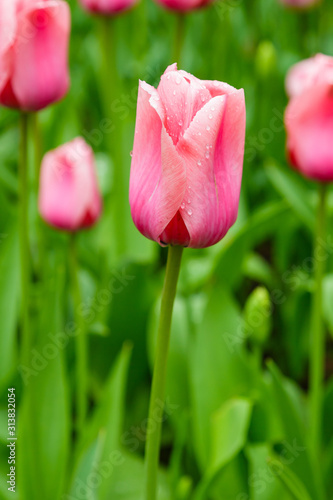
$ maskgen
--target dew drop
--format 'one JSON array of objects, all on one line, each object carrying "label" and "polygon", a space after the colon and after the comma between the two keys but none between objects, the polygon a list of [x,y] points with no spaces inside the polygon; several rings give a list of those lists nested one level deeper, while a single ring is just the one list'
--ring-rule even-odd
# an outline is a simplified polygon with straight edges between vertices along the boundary
[{"label": "dew drop", "polygon": [[178,76],[176,79],[176,83],[178,86],[181,82],[181,80]]},{"label": "dew drop", "polygon": [[210,149],[210,145],[208,143],[206,146],[207,151],[208,150]]},{"label": "dew drop", "polygon": [[201,136],[201,132],[198,132],[198,135]]},{"label": "dew drop", "polygon": [[210,119],[214,118],[213,117],[212,113],[211,115],[210,113],[208,117],[210,118],[208,119]]},{"label": "dew drop", "polygon": [[190,208],[187,212],[189,216],[191,216],[193,212]]},{"label": "dew drop", "polygon": [[170,75],[168,73],[167,78],[168,81],[170,79]]},{"label": "dew drop", "polygon": [[183,122],[181,120],[178,122],[178,124],[181,128],[183,124]]},{"label": "dew drop", "polygon": [[181,207],[180,205],[181,209],[183,209],[185,208],[185,203],[181,203]]},{"label": "dew drop", "polygon": [[191,199],[189,197],[187,200],[188,205],[189,204],[191,203]]},{"label": "dew drop", "polygon": [[167,120],[170,120],[170,118],[171,117],[167,116]]},{"label": "dew drop", "polygon": [[201,162],[200,159],[197,163],[198,166],[201,166]]},{"label": "dew drop", "polygon": [[211,107],[211,111],[215,111],[215,107]]},{"label": "dew drop", "polygon": [[210,126],[207,126],[206,129],[208,132],[210,130]]},{"label": "dew drop", "polygon": [[210,155],[208,151],[205,155],[206,159],[210,159],[209,158]]}]

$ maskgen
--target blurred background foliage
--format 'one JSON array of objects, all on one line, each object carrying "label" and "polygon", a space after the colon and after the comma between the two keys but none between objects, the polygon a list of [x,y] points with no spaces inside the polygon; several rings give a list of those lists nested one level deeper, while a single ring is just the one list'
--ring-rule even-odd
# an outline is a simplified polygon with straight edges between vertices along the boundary
[{"label": "blurred background foliage", "polygon": [[[226,0],[186,16],[184,45],[178,66],[203,79],[221,80],[245,89],[247,112],[247,136],[239,219],[225,239],[216,246],[203,250],[186,250],[174,313],[167,385],[167,405],[162,440],[159,500],[327,500],[333,497],[333,314],[332,219],[326,245],[328,256],[324,310],[327,332],[326,382],[321,462],[309,454],[307,443],[308,416],[306,394],[308,383],[309,315],[313,282],[312,241],[317,198],[315,186],[292,171],[286,162],[283,114],[287,100],[284,89],[285,73],[292,64],[319,51],[333,55],[333,4],[328,0],[308,12],[289,11],[274,0]],[[172,61],[177,17],[149,0],[143,0],[131,11],[114,19],[112,51],[116,58],[118,82],[110,81],[111,107],[116,126],[111,132],[106,120],[100,85],[102,28],[100,20],[85,14],[74,0],[70,1],[73,19],[70,60],[72,85],[67,98],[38,115],[43,153],[81,134],[96,152],[99,180],[104,199],[104,214],[98,226],[77,236],[83,304],[81,312],[89,337],[89,420],[79,443],[73,430],[74,348],[70,332],[74,314],[69,283],[68,236],[43,225],[37,215],[35,193],[30,197],[30,240],[33,259],[32,307],[34,340],[31,367],[21,367],[18,356],[20,295],[17,226],[17,191],[18,113],[0,108],[0,277],[0,334],[1,441],[0,498],[26,500],[92,499],[137,500],[142,496],[143,456],[157,310],[164,272],[165,252],[134,229],[126,199],[133,139],[138,78],[156,86],[163,71]],[[17,493],[7,492],[7,387],[15,386],[19,405]],[[117,256],[113,235],[113,184],[117,168],[124,170],[124,252]],[[31,187],[36,181],[33,166],[39,160],[30,141]],[[111,143],[118,145],[118,155],[109,155]],[[332,216],[333,196],[329,194],[329,209]]]}]

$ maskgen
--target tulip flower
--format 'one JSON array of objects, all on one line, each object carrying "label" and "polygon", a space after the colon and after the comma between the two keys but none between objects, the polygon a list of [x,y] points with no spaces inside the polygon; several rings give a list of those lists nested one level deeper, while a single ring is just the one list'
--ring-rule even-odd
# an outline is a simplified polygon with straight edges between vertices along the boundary
[{"label": "tulip flower", "polygon": [[105,15],[113,15],[118,13],[129,9],[136,4],[138,0],[79,0],[83,7],[89,12],[94,13]]},{"label": "tulip flower", "polygon": [[157,0],[158,3],[164,7],[170,10],[178,11],[183,12],[194,10],[205,6],[211,3],[212,3],[213,0]]},{"label": "tulip flower", "polygon": [[57,228],[69,231],[76,231],[93,225],[100,216],[102,203],[98,187],[92,148],[81,138],[77,138],[72,141],[61,146],[45,155],[42,162],[40,180],[39,203],[39,210],[42,217],[47,223]]},{"label": "tulip flower", "polygon": [[333,150],[332,146],[333,128],[333,57],[318,54],[314,57],[301,62],[292,67],[287,76],[286,87],[290,100],[285,113],[285,123],[287,134],[287,148],[290,160],[294,167],[306,177],[319,182],[318,191],[318,211],[314,239],[313,261],[314,265],[314,286],[311,316],[310,366],[309,374],[310,398],[310,428],[309,442],[313,456],[319,456],[320,450],[324,387],[325,332],[322,314],[322,299],[323,279],[325,271],[325,258],[320,257],[322,250],[322,243],[326,238],[327,212],[327,183],[333,181]]},{"label": "tulip flower", "polygon": [[285,115],[285,122],[287,133],[287,148],[291,163],[305,176],[311,179],[326,182],[333,181],[333,151],[332,147],[333,127],[333,57],[325,56],[321,54],[297,64],[290,70],[286,80],[287,91],[291,97]]},{"label": "tulip flower", "polygon": [[[130,204],[133,221],[143,235],[163,245],[169,245],[168,255],[156,347],[156,354],[150,401],[148,421],[152,420],[158,410],[156,402],[164,400],[166,366],[173,306],[180,267],[183,247],[202,248],[219,242],[237,218],[241,182],[245,135],[245,111],[244,92],[219,81],[201,81],[185,71],[179,71],[174,63],[164,73],[157,89],[144,82],[140,82],[137,106],[137,113],[130,179]],[[161,428],[160,422],[147,436],[145,456],[145,500],[156,500],[159,447]]]},{"label": "tulip flower", "polygon": [[70,11],[67,2],[60,0],[0,0],[0,104],[25,111],[37,111],[62,98],[66,93],[69,86],[68,63],[68,46],[70,30]]},{"label": "tulip flower", "polygon": [[238,210],[244,149],[245,127],[245,107],[243,90],[238,90],[226,84],[215,81],[202,81],[183,71],[178,71],[175,63],[166,70],[157,89],[141,81],[139,87],[135,135],[130,178],[130,204],[133,221],[143,235],[163,245],[177,245],[199,248],[210,246],[220,241],[236,220]]}]

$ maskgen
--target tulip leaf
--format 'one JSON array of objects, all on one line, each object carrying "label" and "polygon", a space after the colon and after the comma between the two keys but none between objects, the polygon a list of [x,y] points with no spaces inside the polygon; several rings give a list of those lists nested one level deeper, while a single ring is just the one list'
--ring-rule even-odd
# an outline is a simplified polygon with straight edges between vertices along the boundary
[{"label": "tulip leaf", "polygon": [[0,274],[1,278],[0,297],[0,329],[1,333],[0,338],[0,388],[4,387],[12,371],[15,364],[16,352],[17,348],[16,341],[16,333],[18,309],[19,299],[20,279],[19,271],[20,267],[19,262],[19,249],[16,225],[15,223],[12,234],[6,234],[0,235]]},{"label": "tulip leaf", "polygon": [[31,355],[31,359],[28,366],[19,365],[19,369],[22,374],[25,392],[21,408],[19,424],[20,445],[18,449],[18,469],[20,473],[20,484],[22,499],[27,500],[33,498],[51,498],[55,500],[60,500],[68,471],[67,464],[69,449],[70,427],[69,423],[68,384],[64,368],[64,349],[51,340],[47,333],[55,335],[63,330],[62,302],[64,295],[64,280],[65,272],[63,264],[63,256],[58,251],[55,256],[50,256],[45,262],[43,290],[43,308],[37,333],[37,340]]},{"label": "tulip leaf", "polygon": [[276,456],[272,456],[274,457],[268,459],[268,464],[273,472],[279,479],[284,486],[286,490],[290,493],[295,500],[312,500],[307,490],[302,482],[291,469]]},{"label": "tulip leaf", "polygon": [[272,161],[270,161],[265,167],[268,177],[275,188],[281,195],[292,209],[309,229],[313,231],[315,224],[315,213],[310,203],[309,204],[310,191],[305,182],[300,175],[289,168],[282,168]]}]

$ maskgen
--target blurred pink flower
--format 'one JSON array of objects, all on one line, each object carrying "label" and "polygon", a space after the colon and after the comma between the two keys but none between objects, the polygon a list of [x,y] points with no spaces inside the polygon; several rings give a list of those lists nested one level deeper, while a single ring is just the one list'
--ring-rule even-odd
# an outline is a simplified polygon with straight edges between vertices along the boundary
[{"label": "blurred pink flower", "polygon": [[286,78],[286,90],[289,97],[293,97],[298,94],[302,93],[307,88],[312,87],[323,78],[333,80],[333,58],[329,56],[320,53],[315,56],[295,64],[289,71]]},{"label": "blurred pink flower", "polygon": [[197,248],[206,247],[217,243],[234,223],[237,217],[242,173],[245,133],[245,109],[244,92],[218,81],[201,81],[185,71],[178,71],[175,63],[163,74],[157,90],[144,82],[140,82],[134,143],[130,180],[130,203],[132,216],[136,226],[143,235],[162,244],[182,245]]},{"label": "blurred pink flower", "polygon": [[288,7],[294,8],[297,9],[302,9],[309,8],[320,3],[322,1],[320,0],[280,0],[280,2]]},{"label": "blurred pink flower", "polygon": [[85,9],[91,12],[106,15],[111,15],[116,14],[122,11],[128,10],[130,8],[138,2],[138,0],[79,0],[79,1]]},{"label": "blurred pink flower", "polygon": [[0,103],[6,106],[20,109],[26,111],[37,111],[62,98],[67,92],[69,85],[68,62],[68,46],[70,31],[70,11],[67,2],[60,0],[0,0]]},{"label": "blurred pink flower", "polygon": [[323,181],[333,181],[333,150],[332,146],[333,128],[333,58],[319,54],[314,57],[297,64],[289,72],[287,78],[287,88],[291,97],[285,113],[285,123],[287,134],[287,149],[291,163],[305,176],[314,180]]},{"label": "blurred pink flower", "polygon": [[156,0],[159,4],[168,9],[173,10],[185,12],[203,7],[213,2],[215,0]]},{"label": "blurred pink flower", "polygon": [[82,138],[79,137],[63,145],[54,150],[47,153],[44,157],[41,168],[39,198],[39,210],[42,217],[47,223],[60,229],[75,231],[93,225],[101,214],[102,203],[97,181],[93,152],[91,148]]}]

